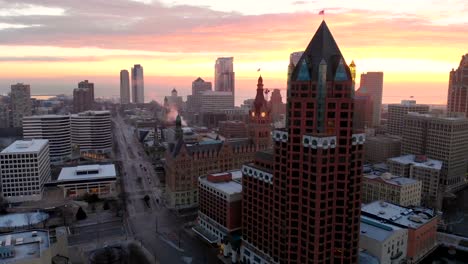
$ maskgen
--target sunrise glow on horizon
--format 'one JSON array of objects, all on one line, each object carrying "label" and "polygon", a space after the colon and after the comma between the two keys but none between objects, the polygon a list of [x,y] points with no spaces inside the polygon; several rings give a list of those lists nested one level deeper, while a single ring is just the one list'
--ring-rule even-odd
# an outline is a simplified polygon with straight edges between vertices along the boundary
[{"label": "sunrise glow on horizon", "polygon": [[[169,94],[168,86],[179,87],[183,95],[196,77],[201,76],[212,80],[215,58],[221,56],[233,56],[238,90],[248,92],[256,83],[249,84],[248,80],[255,80],[259,67],[266,83],[276,87],[285,87],[288,59],[291,52],[303,50],[323,18],[316,13],[323,8],[326,12],[325,19],[347,62],[354,60],[357,66],[358,74],[369,71],[384,71],[384,103],[393,102],[417,93],[424,93],[417,102],[442,104],[446,102],[446,94],[450,69],[457,67],[462,55],[468,53],[467,13],[468,7],[466,1],[427,1],[383,1],[377,4],[372,1],[353,1],[352,5],[341,1],[282,1],[276,4],[269,1],[241,1],[225,3],[211,0],[194,1],[182,0],[174,1],[140,1],[118,0],[111,3],[90,0],[85,3],[66,3],[46,1],[32,5],[25,1],[1,1],[0,14],[0,93],[5,93],[9,88],[8,84],[19,82],[30,83],[34,94],[46,94],[50,92],[47,81],[66,86],[70,91],[80,79],[97,79],[96,86],[107,87],[104,92],[96,91],[98,97],[118,93],[118,74],[121,69],[128,69],[134,64],[143,64],[149,100]],[[77,81],[70,82],[75,77]]]}]

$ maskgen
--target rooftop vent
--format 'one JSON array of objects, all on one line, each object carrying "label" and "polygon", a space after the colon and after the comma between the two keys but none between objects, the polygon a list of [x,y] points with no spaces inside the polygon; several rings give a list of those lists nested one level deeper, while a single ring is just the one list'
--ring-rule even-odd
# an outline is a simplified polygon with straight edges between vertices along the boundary
[{"label": "rooftop vent", "polygon": [[380,215],[384,215],[385,213],[385,211],[380,211],[378,212]]}]

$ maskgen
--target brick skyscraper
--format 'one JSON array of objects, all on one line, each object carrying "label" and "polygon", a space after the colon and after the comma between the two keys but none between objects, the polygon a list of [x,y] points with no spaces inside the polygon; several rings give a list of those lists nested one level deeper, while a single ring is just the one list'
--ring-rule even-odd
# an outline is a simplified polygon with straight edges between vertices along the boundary
[{"label": "brick skyscraper", "polygon": [[462,58],[458,69],[454,70],[453,68],[450,74],[448,95],[448,102],[447,109],[449,113],[464,113],[468,118],[468,54],[461,57]]},{"label": "brick skyscraper", "polygon": [[273,132],[274,146],[273,153],[264,152],[256,157],[255,162],[243,166],[243,210],[242,214],[243,226],[243,242],[241,248],[241,261],[255,263],[357,263],[360,217],[362,169],[364,134],[353,131],[352,119],[353,113],[353,84],[351,72],[325,22],[322,22],[296,67],[289,68],[286,129]]}]

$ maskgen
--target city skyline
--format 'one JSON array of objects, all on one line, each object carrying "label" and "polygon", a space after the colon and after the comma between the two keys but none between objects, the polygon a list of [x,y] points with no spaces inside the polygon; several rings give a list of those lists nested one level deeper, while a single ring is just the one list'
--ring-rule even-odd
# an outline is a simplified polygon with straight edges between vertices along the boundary
[{"label": "city skyline", "polygon": [[[460,43],[467,43],[466,30],[467,19],[463,15],[468,8],[463,1],[453,1],[449,4],[439,1],[405,3],[403,11],[400,5],[362,1],[350,3],[340,3],[336,1],[287,1],[272,4],[266,9],[263,2],[251,3],[244,1],[227,4],[209,0],[197,1],[198,7],[187,1],[168,2],[119,0],[110,4],[102,2],[87,4],[46,1],[33,5],[19,1],[5,3],[0,10],[0,29],[2,36],[0,43],[0,64],[5,70],[0,77],[0,93],[6,93],[8,84],[19,82],[31,83],[32,94],[71,93],[71,84],[81,79],[92,79],[96,84],[96,96],[119,95],[119,86],[116,71],[139,62],[145,66],[146,101],[154,99],[160,102],[170,88],[176,86],[181,95],[189,95],[191,81],[198,76],[213,82],[213,62],[216,57],[231,56],[235,58],[237,105],[249,94],[249,83],[255,80],[258,68],[262,68],[262,76],[268,79],[272,88],[285,88],[288,54],[300,50],[310,39],[306,32],[318,25],[322,17],[316,14],[321,10],[325,9],[325,19],[337,36],[337,40],[345,47],[342,51],[347,63],[355,60],[357,67],[357,76],[367,71],[383,71],[385,75],[383,103],[394,103],[414,95],[425,93],[416,99],[422,103],[445,103],[450,69],[457,67],[461,56],[467,52]],[[99,21],[100,28],[93,23],[86,21]],[[121,22],[124,16],[128,18],[126,23]],[[164,25],[157,28],[149,25]]]}]

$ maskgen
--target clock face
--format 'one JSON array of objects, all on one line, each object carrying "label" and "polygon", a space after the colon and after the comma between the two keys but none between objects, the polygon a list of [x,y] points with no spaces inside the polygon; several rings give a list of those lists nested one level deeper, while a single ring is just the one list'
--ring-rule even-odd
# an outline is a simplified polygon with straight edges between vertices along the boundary
[{"label": "clock face", "polygon": [[263,111],[261,114],[261,117],[265,117],[266,115],[265,111],[264,113]]}]

